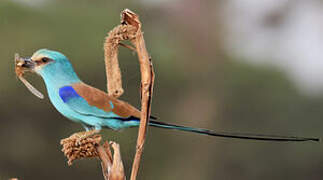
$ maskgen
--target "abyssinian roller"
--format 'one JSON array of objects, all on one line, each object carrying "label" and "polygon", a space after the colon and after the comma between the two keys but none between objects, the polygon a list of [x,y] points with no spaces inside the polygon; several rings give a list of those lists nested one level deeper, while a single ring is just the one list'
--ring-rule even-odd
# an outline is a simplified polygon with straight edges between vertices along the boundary
[{"label": "abyssinian roller", "polygon": [[[89,134],[98,132],[103,128],[107,128],[116,130],[133,127],[138,127],[140,122],[140,111],[128,103],[118,99],[109,96],[108,94],[81,81],[75,72],[70,62],[66,56],[59,52],[45,49],[40,49],[33,54],[30,58],[23,58],[23,62],[19,65],[26,70],[34,72],[41,76],[45,82],[49,97],[51,102],[60,113],[71,121],[82,124]],[[158,121],[153,117],[150,118],[149,125],[154,127],[177,130],[196,133],[200,134],[230,138],[248,139],[270,141],[318,141],[318,138],[313,138],[286,136],[251,134],[230,133],[213,131],[205,129],[181,126]]]}]

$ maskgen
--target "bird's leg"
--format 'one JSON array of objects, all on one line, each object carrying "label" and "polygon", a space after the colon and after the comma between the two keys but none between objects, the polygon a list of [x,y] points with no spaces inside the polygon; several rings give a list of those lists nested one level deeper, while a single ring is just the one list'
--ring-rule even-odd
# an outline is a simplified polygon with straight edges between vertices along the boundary
[{"label": "bird's leg", "polygon": [[90,127],[92,126],[87,126],[87,125],[82,123],[81,125],[84,127],[86,131],[90,131],[92,129],[94,129]]}]

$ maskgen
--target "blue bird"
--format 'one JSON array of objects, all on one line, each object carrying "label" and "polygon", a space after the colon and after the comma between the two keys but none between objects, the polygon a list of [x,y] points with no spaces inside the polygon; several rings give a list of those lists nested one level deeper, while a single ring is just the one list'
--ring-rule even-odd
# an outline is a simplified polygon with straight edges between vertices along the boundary
[{"label": "blue bird", "polygon": [[[70,62],[66,56],[59,52],[45,49],[40,49],[33,54],[31,58],[24,58],[24,61],[21,66],[28,70],[36,73],[42,77],[46,85],[49,97],[51,102],[60,113],[74,122],[82,124],[89,136],[90,135],[99,132],[103,127],[115,130],[139,126],[140,118],[140,111],[131,105],[118,99],[108,96],[108,94],[100,90],[90,86],[81,81],[75,72]],[[219,132],[215,132],[210,130],[176,125],[166,123],[157,121],[153,116],[148,124],[151,126],[162,128],[178,130],[214,136],[233,138],[261,140],[278,141],[318,141],[318,138],[311,138],[269,135],[231,133]]]}]

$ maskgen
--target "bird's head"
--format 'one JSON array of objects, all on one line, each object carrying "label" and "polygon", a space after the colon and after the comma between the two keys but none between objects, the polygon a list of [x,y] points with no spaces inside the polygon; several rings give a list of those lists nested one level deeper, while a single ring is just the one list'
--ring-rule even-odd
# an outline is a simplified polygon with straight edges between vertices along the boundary
[{"label": "bird's head", "polygon": [[71,64],[66,56],[59,52],[51,50],[45,49],[41,49],[37,51],[29,58],[22,58],[21,67],[28,71],[34,72],[38,74],[45,80],[46,84],[49,83],[63,84],[67,83],[71,83],[75,81],[79,81],[79,80]]},{"label": "bird's head", "polygon": [[37,51],[29,58],[23,58],[24,60],[23,64],[21,66],[29,70],[41,75],[43,72],[50,71],[53,69],[59,68],[64,69],[65,67],[63,66],[70,66],[70,63],[66,56],[59,52],[45,49],[41,49]]}]

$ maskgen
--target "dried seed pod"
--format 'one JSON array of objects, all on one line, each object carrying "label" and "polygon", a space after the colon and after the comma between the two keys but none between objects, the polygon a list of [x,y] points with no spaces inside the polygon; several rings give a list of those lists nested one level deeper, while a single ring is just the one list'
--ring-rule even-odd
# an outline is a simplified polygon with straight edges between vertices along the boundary
[{"label": "dried seed pod", "polygon": [[72,165],[73,161],[78,159],[87,158],[98,157],[98,153],[95,146],[99,146],[99,144],[102,138],[101,136],[97,134],[89,137],[87,137],[84,139],[79,139],[81,138],[74,134],[73,135],[69,137],[62,140],[61,141],[61,145],[63,146],[62,151],[67,158],[68,160],[68,165]]}]

